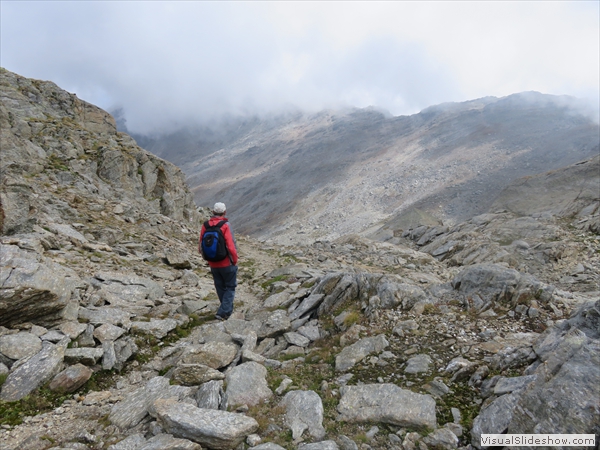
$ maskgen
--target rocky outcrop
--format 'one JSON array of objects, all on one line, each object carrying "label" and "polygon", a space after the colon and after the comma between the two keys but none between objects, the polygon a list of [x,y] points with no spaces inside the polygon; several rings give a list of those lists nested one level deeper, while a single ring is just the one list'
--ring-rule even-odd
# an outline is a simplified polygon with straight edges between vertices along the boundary
[{"label": "rocky outcrop", "polygon": [[[0,325],[11,325],[34,320],[41,325],[53,324],[73,311],[66,311],[71,304],[73,295],[79,278],[74,272],[45,258],[34,251],[21,249],[18,245],[7,245],[0,243],[1,273],[0,278]],[[78,305],[76,301],[73,306],[76,312]]]},{"label": "rocky outcrop", "polygon": [[137,146],[134,140],[125,134],[117,132],[114,119],[106,112],[61,89],[52,82],[31,80],[1,68],[0,75],[0,115],[2,159],[0,163],[2,204],[0,212],[2,234],[30,232],[35,224],[42,226],[55,222],[60,223],[66,216],[73,221],[83,221],[85,215],[82,200],[97,212],[114,213],[128,220],[147,221],[159,214],[184,222],[197,220],[196,208],[181,171],[170,163],[160,159]]}]

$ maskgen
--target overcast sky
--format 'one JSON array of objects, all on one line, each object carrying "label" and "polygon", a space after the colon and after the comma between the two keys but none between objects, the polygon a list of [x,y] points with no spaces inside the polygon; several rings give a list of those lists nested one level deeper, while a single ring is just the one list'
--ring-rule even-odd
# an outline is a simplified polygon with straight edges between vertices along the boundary
[{"label": "overcast sky", "polygon": [[1,1],[1,67],[28,77],[48,80],[88,101],[109,110],[121,105],[125,112],[129,129],[136,132],[164,131],[193,120],[205,120],[228,113],[238,114],[278,112],[293,106],[310,111],[348,106],[384,108],[395,115],[415,113],[434,104],[533,90],[551,94],[564,94],[585,98],[597,109],[599,104],[600,64],[600,13],[598,1],[519,1],[321,2],[65,1]]}]

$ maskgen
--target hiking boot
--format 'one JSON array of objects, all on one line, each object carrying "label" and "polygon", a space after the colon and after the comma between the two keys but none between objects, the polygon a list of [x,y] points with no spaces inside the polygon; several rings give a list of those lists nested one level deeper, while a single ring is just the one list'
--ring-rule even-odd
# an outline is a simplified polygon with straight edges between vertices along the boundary
[{"label": "hiking boot", "polygon": [[223,317],[218,314],[216,314],[215,316],[215,320],[216,319],[220,321],[223,321],[227,319]]}]

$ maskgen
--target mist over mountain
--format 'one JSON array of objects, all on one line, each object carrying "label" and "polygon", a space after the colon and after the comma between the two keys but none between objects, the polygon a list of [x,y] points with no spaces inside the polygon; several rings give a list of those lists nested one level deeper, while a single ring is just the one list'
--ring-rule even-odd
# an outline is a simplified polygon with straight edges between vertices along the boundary
[{"label": "mist over mountain", "polygon": [[139,144],[148,150],[180,166],[186,175],[198,205],[210,205],[218,200],[228,204],[229,214],[243,233],[287,243],[308,239],[333,239],[349,233],[372,234],[382,226],[394,231],[425,223],[456,223],[488,211],[502,190],[518,178],[564,167],[599,154],[598,124],[574,98],[527,92],[501,98],[489,97],[461,103],[448,103],[430,107],[415,115],[394,117],[371,108],[321,112],[310,115],[298,112],[266,119],[258,117],[222,119],[221,123],[190,128],[163,136],[134,136]]}]

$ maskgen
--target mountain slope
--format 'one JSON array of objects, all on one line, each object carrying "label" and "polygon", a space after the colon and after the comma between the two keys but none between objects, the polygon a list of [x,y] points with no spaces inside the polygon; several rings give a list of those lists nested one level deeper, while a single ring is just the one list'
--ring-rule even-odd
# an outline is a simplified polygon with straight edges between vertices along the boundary
[{"label": "mountain slope", "polygon": [[[218,200],[226,202],[233,220],[240,224],[241,231],[261,238],[272,238],[281,243],[320,238],[332,239],[345,234],[361,232],[400,213],[418,210],[429,217],[451,223],[464,220],[488,210],[501,190],[517,178],[563,167],[598,154],[598,124],[579,113],[574,99],[529,92],[502,98],[488,97],[464,103],[438,105],[411,116],[390,117],[371,109],[335,112],[327,111],[312,116],[294,115],[269,121],[254,120],[238,126],[235,133],[221,133],[222,139],[208,139],[206,130],[188,131],[187,146],[180,154],[176,146],[160,154],[170,160],[177,160],[186,174],[198,204],[209,205]],[[147,142],[148,148],[167,148],[166,140],[156,139]],[[201,143],[194,153],[191,134]]]}]

